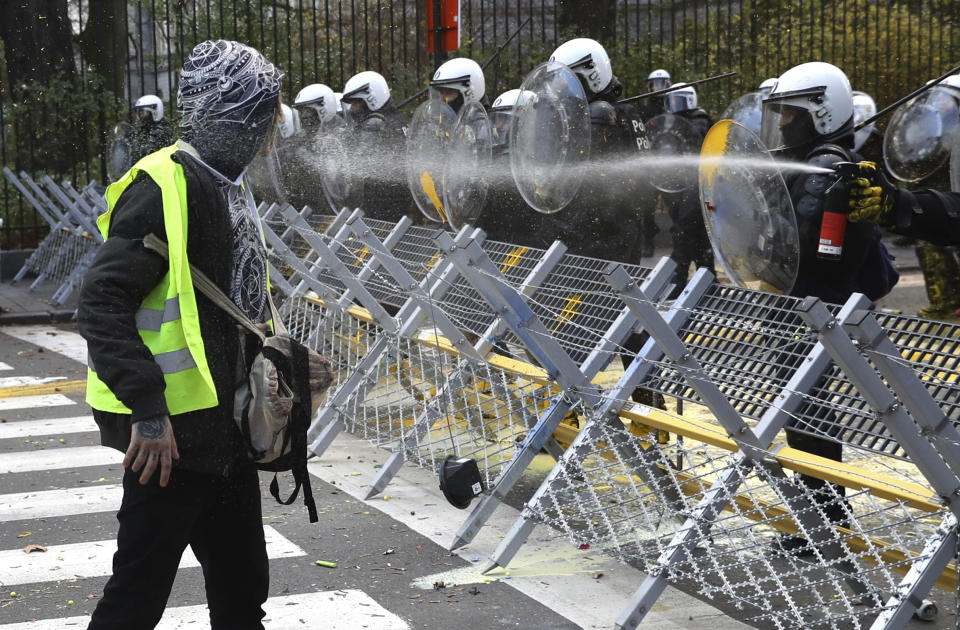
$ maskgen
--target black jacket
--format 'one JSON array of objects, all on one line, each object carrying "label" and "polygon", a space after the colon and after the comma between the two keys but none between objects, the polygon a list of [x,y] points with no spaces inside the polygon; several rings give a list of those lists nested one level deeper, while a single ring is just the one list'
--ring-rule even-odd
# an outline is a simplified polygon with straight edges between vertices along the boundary
[{"label": "black jacket", "polygon": [[[162,373],[137,331],[134,316],[143,300],[168,271],[167,261],[142,246],[142,238],[152,232],[166,241],[160,188],[143,173],[121,195],[112,214],[109,238],[100,249],[81,287],[78,309],[79,332],[87,340],[89,356],[98,375],[124,404],[131,408],[132,415],[94,411],[103,444],[124,451],[129,445],[131,423],[167,414]],[[226,474],[243,451],[239,433],[232,418],[234,379],[238,345],[238,329],[231,317],[198,292],[197,301],[202,338],[220,406],[170,417],[180,456],[174,467],[208,473]],[[180,150],[170,158],[183,165],[187,189],[188,211],[187,259],[229,294],[232,265],[232,234],[229,212],[217,186],[213,173]]]},{"label": "black jacket", "polygon": [[[882,236],[874,223],[847,223],[844,237],[842,257],[838,260],[825,260],[817,257],[821,225],[827,199],[827,191],[836,179],[834,175],[800,173],[789,178],[787,182],[797,221],[800,245],[800,257],[797,278],[791,294],[795,296],[816,296],[825,301],[839,304],[845,302],[853,292],[865,292],[864,285],[861,281],[861,273],[869,274],[872,270],[864,268]],[[825,145],[810,152],[806,161],[811,166],[833,169],[838,162],[860,161],[859,156],[850,149],[834,145]]]},{"label": "black jacket", "polygon": [[927,189],[916,191],[898,191],[890,228],[893,232],[920,239],[937,245],[950,246],[960,245],[960,193]]}]

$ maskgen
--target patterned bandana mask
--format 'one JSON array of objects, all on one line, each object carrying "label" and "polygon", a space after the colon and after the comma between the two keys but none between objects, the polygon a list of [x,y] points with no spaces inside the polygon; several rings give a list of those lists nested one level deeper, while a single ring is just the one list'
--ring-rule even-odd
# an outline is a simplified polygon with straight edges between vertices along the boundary
[{"label": "patterned bandana mask", "polygon": [[216,123],[234,123],[239,125],[256,127],[268,123],[272,118],[275,102],[281,88],[282,73],[258,51],[244,44],[226,40],[204,41],[195,47],[182,68],[178,93],[178,107],[181,129],[191,135],[195,134]]}]

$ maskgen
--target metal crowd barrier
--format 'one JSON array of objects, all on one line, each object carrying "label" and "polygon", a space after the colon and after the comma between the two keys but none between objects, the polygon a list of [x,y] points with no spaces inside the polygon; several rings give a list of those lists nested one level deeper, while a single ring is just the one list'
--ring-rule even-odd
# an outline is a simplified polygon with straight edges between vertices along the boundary
[{"label": "metal crowd barrier", "polygon": [[78,288],[99,246],[104,242],[96,226],[96,217],[106,209],[105,202],[96,191],[97,185],[93,181],[78,193],[68,181],[58,184],[46,175],[39,177],[39,184],[21,170],[18,178],[8,167],[3,167],[3,174],[18,190],[25,199],[50,226],[50,232],[28,258],[14,277],[13,282],[19,282],[28,274],[34,274],[35,278],[30,287],[31,292],[44,283],[56,283],[57,287],[50,300],[53,305],[63,305],[74,290]]},{"label": "metal crowd barrier", "polygon": [[[676,300],[666,301],[673,263],[665,258],[653,269],[567,255],[559,242],[546,251],[484,240],[482,232],[467,227],[455,235],[442,230],[366,219],[360,211],[329,215],[274,206],[261,209],[274,273],[284,276],[282,310],[292,333],[332,359],[338,374],[310,430],[311,451],[320,456],[344,429],[392,452],[370,486],[370,497],[382,492],[405,460],[436,471],[449,453],[478,460],[485,488],[454,538],[453,549],[471,541],[540,452],[557,460],[486,567],[492,576],[508,565],[537,523],[545,523],[577,545],[588,545],[644,569],[648,576],[615,622],[619,628],[637,627],[669,582],[699,594],[746,621],[777,628],[844,627],[902,628],[913,615],[929,618],[938,612],[933,599],[956,598],[957,518],[960,506],[957,325],[873,312],[863,295],[837,306],[719,284],[705,268],[698,271]],[[845,462],[832,461],[784,444],[784,427],[844,444]],[[775,542],[780,533],[799,533],[811,542],[809,559],[786,553]],[[630,400],[638,387],[667,396],[669,409],[655,409]],[[827,482],[803,482],[797,472]]]},{"label": "metal crowd barrier", "polygon": [[[749,622],[776,628],[902,628],[913,615],[931,619],[941,602],[957,596],[957,518],[960,514],[960,403],[958,325],[869,311],[867,298],[858,295],[839,306],[718,284],[709,270],[699,270],[675,300],[668,300],[673,263],[665,258],[652,268],[568,255],[562,242],[544,250],[485,240],[483,232],[468,227],[458,232],[364,218],[362,211],[327,213],[263,203],[258,209],[269,250],[271,283],[282,296],[280,309],[292,334],[331,359],[337,375],[309,431],[310,451],[319,456],[345,430],[391,452],[370,485],[368,497],[382,493],[406,461],[437,472],[448,455],[471,457],[478,462],[484,489],[451,543],[453,549],[470,542],[539,455],[555,462],[484,569],[494,577],[507,567],[536,524],[645,570],[647,577],[615,621],[617,628],[636,628],[670,582]],[[55,298],[62,301],[78,286],[100,242],[94,221],[104,204],[91,185],[82,190],[4,170],[4,174],[51,225],[51,233],[19,272],[59,283]],[[786,446],[783,429],[839,442],[846,448],[843,463]],[[783,534],[799,534],[811,542],[809,558],[786,553],[775,541]],[[662,394],[670,403],[662,410],[632,401],[638,389]]]}]

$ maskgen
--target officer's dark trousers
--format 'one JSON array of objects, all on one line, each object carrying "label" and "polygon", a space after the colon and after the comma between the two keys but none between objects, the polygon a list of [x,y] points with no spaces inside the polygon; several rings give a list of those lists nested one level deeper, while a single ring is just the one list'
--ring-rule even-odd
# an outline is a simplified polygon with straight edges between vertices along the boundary
[{"label": "officer's dark trousers", "polygon": [[263,602],[267,599],[269,578],[261,511],[259,480],[253,465],[238,466],[229,478],[174,470],[166,489],[158,486],[159,470],[148,485],[140,486],[137,473],[126,470],[123,480],[124,494],[119,513],[118,549],[113,559],[113,575],[106,584],[103,597],[93,614],[87,630],[152,630],[162,616],[184,550],[189,545],[202,566],[212,630],[262,630]]}]

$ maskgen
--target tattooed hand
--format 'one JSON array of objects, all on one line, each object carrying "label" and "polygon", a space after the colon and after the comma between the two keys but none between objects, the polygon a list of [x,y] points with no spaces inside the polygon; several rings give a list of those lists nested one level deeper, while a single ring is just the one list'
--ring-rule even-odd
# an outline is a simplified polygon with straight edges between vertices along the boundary
[{"label": "tattooed hand", "polygon": [[140,421],[133,424],[131,432],[131,439],[123,461],[124,468],[130,466],[135,473],[143,469],[139,482],[144,485],[149,482],[159,464],[160,474],[159,485],[164,488],[168,483],[171,472],[173,459],[179,459],[179,454],[168,415]]}]

